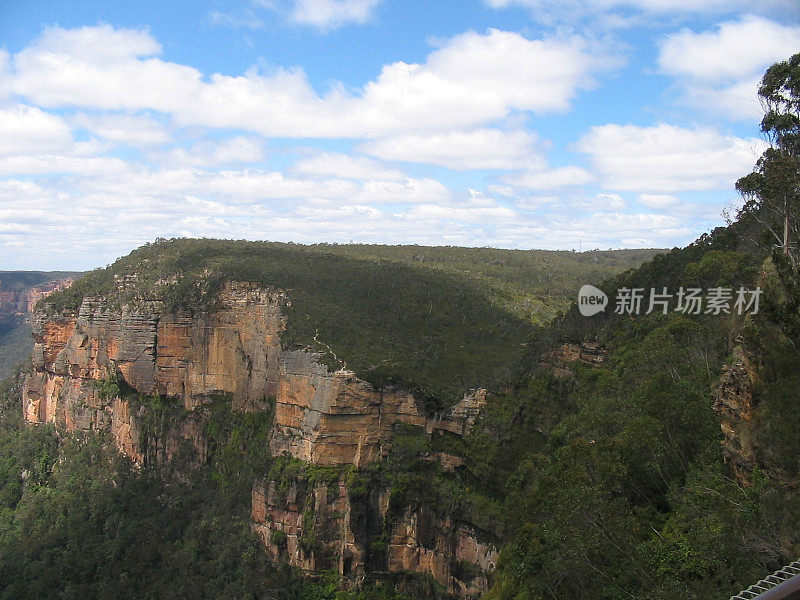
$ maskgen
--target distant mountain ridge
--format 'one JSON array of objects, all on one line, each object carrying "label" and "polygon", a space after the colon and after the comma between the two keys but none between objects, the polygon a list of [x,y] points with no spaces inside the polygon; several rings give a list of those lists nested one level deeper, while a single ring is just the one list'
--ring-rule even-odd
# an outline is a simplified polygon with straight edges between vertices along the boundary
[{"label": "distant mountain ridge", "polygon": [[68,287],[82,273],[67,271],[0,271],[0,380],[11,375],[15,367],[27,359],[33,347],[30,331],[26,318],[33,310],[38,301],[50,294]]},{"label": "distant mountain ridge", "polygon": [[182,238],[146,244],[106,268],[87,273],[67,289],[49,296],[44,309],[51,313],[75,313],[86,297],[104,298],[111,310],[150,301],[162,302],[165,313],[213,311],[226,283],[252,283],[266,290],[282,290],[287,294],[283,311],[288,322],[280,337],[284,347],[309,347],[321,353],[323,362],[334,370],[345,366],[373,385],[400,384],[425,400],[431,410],[446,409],[471,389],[487,385],[504,374],[534,330],[568,307],[582,283],[598,282],[637,266],[660,251],[656,250],[599,251],[583,253],[556,251],[527,251],[478,248],[317,244],[310,246],[282,243]]}]

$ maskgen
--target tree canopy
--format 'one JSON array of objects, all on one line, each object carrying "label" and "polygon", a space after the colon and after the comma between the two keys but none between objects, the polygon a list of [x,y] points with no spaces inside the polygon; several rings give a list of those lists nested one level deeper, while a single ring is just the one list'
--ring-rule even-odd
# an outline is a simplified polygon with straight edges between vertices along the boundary
[{"label": "tree canopy", "polygon": [[796,267],[798,263],[798,241],[800,237],[800,52],[786,61],[776,63],[767,70],[761,82],[758,93],[765,112],[761,122],[761,131],[771,145],[760,157],[753,172],[737,181],[736,187],[746,200],[739,215],[750,215],[764,226],[770,243],[780,247],[784,256]]}]

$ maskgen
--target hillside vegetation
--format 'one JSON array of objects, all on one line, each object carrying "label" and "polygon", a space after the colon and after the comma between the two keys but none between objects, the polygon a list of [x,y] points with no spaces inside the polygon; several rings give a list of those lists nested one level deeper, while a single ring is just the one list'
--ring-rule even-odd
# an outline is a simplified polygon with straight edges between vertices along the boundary
[{"label": "hillside vegetation", "polygon": [[41,284],[80,275],[80,272],[64,271],[0,271],[0,290],[5,291],[10,291],[21,292]]},{"label": "hillside vegetation", "polygon": [[[30,328],[26,321],[25,315],[18,315],[13,312],[4,312],[0,305],[0,381],[11,375],[16,367],[29,359],[33,346]],[[75,276],[80,273],[57,271],[49,272],[39,271],[0,271],[0,292],[24,292],[40,284]]]},{"label": "hillside vegetation", "polygon": [[[392,502],[399,506],[425,504],[441,516],[473,523],[504,548],[489,600],[616,598],[722,600],[800,554],[800,507],[795,490],[800,483],[800,415],[796,409],[800,356],[795,349],[798,318],[792,285],[779,256],[760,250],[750,241],[759,228],[746,219],[607,281],[602,287],[612,296],[619,287],[760,286],[766,291],[757,315],[668,314],[580,316],[574,305],[548,327],[538,330],[504,385],[494,387],[479,426],[464,439],[428,435],[414,427],[397,430],[386,460],[349,475],[362,489],[391,489]],[[259,472],[315,472],[313,467],[263,455],[265,425],[249,419],[238,423],[228,411],[220,415],[214,430],[220,432],[208,461],[189,485],[166,484],[156,472],[137,473],[101,449],[93,435],[77,445],[57,446],[52,429],[20,430],[12,425],[14,400],[6,413],[5,448],[3,534],[0,538],[0,574],[13,584],[8,597],[46,597],[53,573],[60,573],[74,597],[112,597],[123,573],[132,594],[150,593],[155,597],[179,597],[190,589],[207,590],[211,597],[266,597],[326,600],[398,598],[390,585],[369,582],[360,592],[341,591],[333,574],[310,582],[267,564],[246,528],[247,482]],[[713,403],[723,375],[743,355],[749,356],[755,370],[754,460],[734,470],[722,453],[720,422]],[[571,364],[572,376],[558,375],[538,362],[542,352],[564,341],[588,339],[601,343],[608,353],[602,366]],[[414,285],[431,286],[437,281],[397,263],[377,262],[387,275],[408,277]],[[446,473],[424,457],[438,450],[464,457],[465,467]],[[452,297],[459,302],[472,301],[489,315],[509,315],[473,292]],[[346,282],[366,275],[347,259],[336,256],[321,264],[351,265]],[[151,261],[175,241],[141,249]],[[306,273],[320,268],[317,256],[309,256]],[[209,242],[196,242],[212,265]],[[431,293],[456,293],[446,287],[420,288]],[[24,531],[39,531],[32,545]],[[311,296],[333,302],[337,294]]]},{"label": "hillside vegetation", "polygon": [[[497,502],[508,541],[490,598],[506,600],[536,598],[669,598],[724,599],[800,555],[800,506],[795,491],[800,479],[796,430],[800,423],[796,402],[800,357],[792,346],[799,341],[786,334],[798,314],[785,311],[789,280],[781,279],[771,257],[742,244],[747,229],[740,224],[703,238],[686,249],[673,251],[604,286],[608,292],[623,287],[739,287],[766,289],[757,315],[665,314],[581,317],[574,308],[541,339],[542,347],[562,339],[594,339],[608,350],[603,366],[573,365],[574,377],[558,378],[545,368],[522,373],[514,386],[495,396],[493,410],[485,414],[485,431],[470,438],[466,455],[470,476],[465,483]],[[724,369],[747,355],[755,367],[755,411],[750,431],[757,449],[755,460],[735,469],[722,458],[720,418],[713,405]]]},{"label": "hillside vegetation", "polygon": [[283,341],[286,346],[312,346],[323,352],[330,367],[346,366],[376,385],[395,383],[411,389],[434,411],[454,402],[470,389],[501,381],[521,354],[536,324],[567,307],[583,282],[595,282],[639,264],[657,251],[647,250],[582,253],[404,246],[302,245],[201,239],[176,239],[145,245],[104,269],[94,271],[79,279],[71,288],[46,298],[46,309],[57,311],[74,311],[85,295],[102,295],[114,303],[130,303],[142,298],[160,298],[169,310],[213,310],[220,289],[228,281],[248,281],[288,292],[285,311],[289,319]]}]

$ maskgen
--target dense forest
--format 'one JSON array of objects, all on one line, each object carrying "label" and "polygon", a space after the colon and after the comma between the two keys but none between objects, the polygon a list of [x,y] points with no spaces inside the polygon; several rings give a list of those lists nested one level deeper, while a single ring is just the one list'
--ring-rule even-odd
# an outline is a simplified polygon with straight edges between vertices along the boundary
[{"label": "dense forest", "polygon": [[[186,481],[167,476],[154,468],[134,469],[101,434],[66,435],[49,426],[23,427],[19,411],[19,377],[6,381],[0,418],[0,598],[288,598],[331,600],[445,597],[431,582],[420,581],[417,591],[398,592],[388,579],[366,580],[358,590],[327,571],[309,579],[288,568],[269,564],[247,526],[248,481],[267,471],[275,481],[346,477],[352,494],[364,494],[377,485],[390,489],[394,504],[423,503],[445,516],[474,522],[503,546],[489,600],[588,599],[724,599],[800,555],[800,411],[796,410],[800,381],[800,292],[795,224],[800,223],[796,180],[776,180],[787,164],[800,173],[799,55],[768,70],[759,92],[769,108],[762,127],[774,145],[737,185],[747,200],[736,221],[632,269],[625,269],[642,254],[550,255],[546,268],[524,253],[408,247],[398,252],[378,247],[316,247],[207,240],[162,240],[88,275],[47,303],[50,311],[73,311],[84,296],[97,293],[124,304],[155,295],[174,310],[210,310],[224,281],[238,279],[290,290],[285,344],[307,345],[319,334],[347,364],[376,384],[402,382],[438,409],[478,382],[490,386],[488,401],[475,428],[465,438],[433,435],[418,427],[398,427],[384,459],[363,469],[321,467],[264,453],[270,415],[231,412],[224,404],[208,406],[207,434],[212,440],[208,460]],[[574,303],[543,326],[536,316],[537,289],[567,291],[576,281],[591,283],[602,266],[616,270],[600,287],[612,298],[622,289],[761,289],[759,310],[699,311],[604,312],[587,319]],[[601,363],[571,362],[556,370],[547,358],[562,343],[588,341],[604,350]],[[138,398],[143,414],[159,419],[181,410],[164,397]],[[464,459],[462,467],[447,471],[424,457],[441,448]],[[734,415],[732,401],[747,396],[748,415]]]},{"label": "dense forest", "polygon": [[106,268],[90,272],[68,289],[48,297],[43,306],[48,311],[75,311],[85,295],[99,295],[116,304],[146,299],[162,299],[168,311],[212,309],[223,285],[229,281],[257,282],[267,288],[287,290],[287,327],[282,339],[284,347],[311,346],[323,353],[330,367],[346,366],[373,384],[401,383],[426,400],[431,410],[438,410],[460,399],[470,389],[503,379],[537,325],[567,307],[581,284],[601,281],[657,254],[655,250],[598,251],[585,253],[404,246],[389,247],[338,245],[303,246],[294,244],[198,239],[173,239],[143,246]]}]

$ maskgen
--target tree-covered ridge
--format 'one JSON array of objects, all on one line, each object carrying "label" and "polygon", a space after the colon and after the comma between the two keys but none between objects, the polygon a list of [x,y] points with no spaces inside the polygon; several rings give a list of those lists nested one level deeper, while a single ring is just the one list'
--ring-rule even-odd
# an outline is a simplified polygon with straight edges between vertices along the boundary
[{"label": "tree-covered ridge", "polygon": [[614,275],[638,266],[664,250],[656,249],[596,250],[579,253],[571,251],[515,250],[487,248],[363,245],[328,245],[319,247],[340,255],[371,260],[385,260],[434,269],[453,275],[482,289],[493,302],[519,317],[540,324],[547,323],[574,300],[576,290],[584,283],[598,283]]},{"label": "tree-covered ridge", "polygon": [[81,272],[65,271],[0,271],[0,290],[20,292],[44,283],[80,276]]},{"label": "tree-covered ridge", "polygon": [[[761,286],[764,291],[759,314],[686,315],[677,312],[586,319],[571,309],[542,342],[592,337],[608,350],[603,366],[574,365],[575,377],[559,378],[545,368],[521,373],[515,385],[492,397],[492,409],[484,414],[483,428],[467,439],[466,470],[472,476],[466,484],[500,504],[508,540],[490,599],[670,598],[723,599],[800,555],[800,507],[795,490],[800,482],[797,397],[800,356],[796,351],[798,314],[791,301],[793,280],[783,278],[769,254],[744,251],[738,240],[746,227],[741,223],[656,260],[606,286],[648,287],[663,284],[673,289],[682,286]],[[723,374],[733,367],[742,376],[741,358],[746,356],[754,378],[754,413],[749,424],[756,455],[735,469],[723,457],[718,398]]]},{"label": "tree-covered ridge", "polygon": [[240,241],[177,239],[145,245],[106,268],[86,274],[69,289],[46,298],[46,307],[56,311],[75,310],[84,296],[98,295],[120,304],[143,298],[164,299],[168,310],[213,310],[220,290],[227,281],[247,281],[287,292],[285,346],[313,346],[331,350],[341,362],[326,357],[331,367],[345,365],[376,386],[394,382],[413,390],[434,410],[456,401],[471,388],[489,385],[503,378],[521,352],[537,321],[568,304],[568,296],[574,295],[581,283],[621,271],[651,255],[655,251],[631,251],[582,253],[446,248],[318,245],[314,246]]}]

